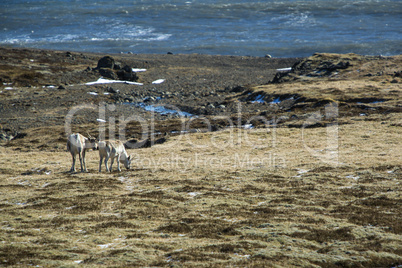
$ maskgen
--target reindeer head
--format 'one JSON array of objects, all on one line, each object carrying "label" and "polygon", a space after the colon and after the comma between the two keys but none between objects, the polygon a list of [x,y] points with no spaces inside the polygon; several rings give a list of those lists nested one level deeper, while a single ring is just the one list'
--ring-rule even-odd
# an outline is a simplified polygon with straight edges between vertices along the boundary
[{"label": "reindeer head", "polygon": [[94,137],[92,137],[87,131],[88,136],[87,140],[85,142],[85,147],[89,149],[97,150],[98,148],[98,140]]},{"label": "reindeer head", "polygon": [[125,165],[126,169],[130,169],[131,168],[131,164],[132,158],[130,154],[124,161],[124,167]]}]

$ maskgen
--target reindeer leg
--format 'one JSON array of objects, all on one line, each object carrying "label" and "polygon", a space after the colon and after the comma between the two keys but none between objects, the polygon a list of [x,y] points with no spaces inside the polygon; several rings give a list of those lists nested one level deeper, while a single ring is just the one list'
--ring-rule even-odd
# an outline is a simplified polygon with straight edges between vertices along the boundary
[{"label": "reindeer leg", "polygon": [[101,172],[101,167],[103,159],[104,158],[100,157],[99,168],[99,172]]},{"label": "reindeer leg", "polygon": [[109,171],[112,172],[112,167],[114,162],[114,158],[116,157],[112,156],[111,159],[111,161]]},{"label": "reindeer leg", "polygon": [[84,148],[83,153],[83,157],[82,155],[84,170],[84,172],[88,172],[87,171],[85,160],[86,151]]},{"label": "reindeer leg", "polygon": [[109,156],[106,156],[105,158],[105,162],[104,162],[106,167],[106,171],[109,172],[110,172],[110,170],[107,163],[109,159]]},{"label": "reindeer leg", "polygon": [[70,170],[70,172],[75,172],[76,170],[75,169],[76,155],[72,154],[72,166]]},{"label": "reindeer leg", "polygon": [[117,168],[118,172],[121,172],[120,165],[120,155],[118,155],[117,158]]},{"label": "reindeer leg", "polygon": [[83,169],[83,165],[81,151],[79,154],[79,158],[81,166],[81,172],[85,171]]}]

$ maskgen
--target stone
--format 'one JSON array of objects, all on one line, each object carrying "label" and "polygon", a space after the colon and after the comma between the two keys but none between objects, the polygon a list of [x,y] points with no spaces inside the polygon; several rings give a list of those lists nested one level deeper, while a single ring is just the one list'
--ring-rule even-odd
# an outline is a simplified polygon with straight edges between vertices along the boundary
[{"label": "stone", "polygon": [[3,140],[9,140],[9,136],[4,133],[0,133],[0,139]]},{"label": "stone", "polygon": [[138,75],[137,77],[136,73],[132,72],[132,67],[128,65],[125,65],[121,70],[117,71],[117,76],[118,76],[120,80],[129,81],[137,81],[138,79]]},{"label": "stone", "polygon": [[116,62],[115,61],[114,68],[112,69],[117,70],[118,70],[122,69],[121,64],[122,63]]},{"label": "stone", "polygon": [[112,80],[117,80],[118,78],[118,77],[115,72],[111,69],[107,68],[100,68],[99,71],[100,75],[104,77],[114,79]]},{"label": "stone", "polygon": [[280,116],[276,119],[276,123],[282,123],[289,120],[291,118],[288,116]]},{"label": "stone", "polygon": [[144,100],[144,102],[152,102],[156,100],[156,98],[151,96],[150,97],[146,97]]},{"label": "stone", "polygon": [[110,56],[107,56],[103,57],[98,61],[97,68],[106,68],[113,69],[115,64],[115,60],[111,57]]},{"label": "stone", "polygon": [[111,87],[108,87],[107,90],[107,92],[115,94],[119,92],[119,91]]},{"label": "stone", "polygon": [[135,98],[134,100],[134,97],[130,96],[125,96],[124,100],[130,102],[134,102]]}]

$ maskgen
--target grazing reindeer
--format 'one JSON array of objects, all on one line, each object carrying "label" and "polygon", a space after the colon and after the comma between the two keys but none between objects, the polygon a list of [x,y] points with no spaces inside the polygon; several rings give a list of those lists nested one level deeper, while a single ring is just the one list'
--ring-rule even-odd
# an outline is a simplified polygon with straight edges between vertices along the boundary
[{"label": "grazing reindeer", "polygon": [[[115,158],[117,158],[117,169],[119,172],[121,171],[120,166],[120,162],[124,164],[124,166],[128,169],[130,169],[132,157],[128,155],[122,142],[118,140],[114,140],[116,141],[100,141],[99,144],[99,154],[100,158],[99,167],[99,172],[101,172],[101,168],[103,159],[105,159],[104,161],[106,169],[106,171],[111,172],[112,170],[112,166]],[[110,157],[111,160],[110,167],[108,167],[107,163]]]},{"label": "grazing reindeer", "polygon": [[87,138],[84,136],[78,133],[74,133],[69,136],[68,135],[67,146],[67,150],[71,153],[73,162],[71,167],[70,172],[75,172],[76,154],[77,156],[78,153],[81,166],[81,172],[87,172],[85,160],[85,155],[87,150],[91,149],[95,149],[95,151],[98,147],[97,139],[88,134],[89,138]]}]

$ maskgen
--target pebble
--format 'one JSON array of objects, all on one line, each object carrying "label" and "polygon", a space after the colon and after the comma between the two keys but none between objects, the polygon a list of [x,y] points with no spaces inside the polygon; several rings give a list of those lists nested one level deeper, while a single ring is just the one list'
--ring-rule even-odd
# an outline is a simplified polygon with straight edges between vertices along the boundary
[{"label": "pebble", "polygon": [[134,97],[130,96],[127,96],[123,99],[129,101],[130,102],[134,102]]},{"label": "pebble", "polygon": [[111,87],[108,87],[107,90],[107,92],[116,94],[116,93],[120,92],[119,91]]}]

